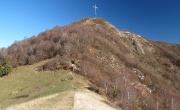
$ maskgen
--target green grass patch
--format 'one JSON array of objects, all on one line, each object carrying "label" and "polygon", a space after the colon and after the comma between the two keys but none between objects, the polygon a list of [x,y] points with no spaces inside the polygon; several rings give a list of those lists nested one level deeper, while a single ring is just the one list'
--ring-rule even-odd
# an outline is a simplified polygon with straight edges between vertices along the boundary
[{"label": "green grass patch", "polygon": [[[36,71],[36,67],[41,65],[47,61],[42,61],[44,62],[37,63],[37,64],[19,67],[10,74],[0,79],[0,89],[1,87],[0,94],[0,108],[4,108],[11,105],[24,102],[44,96],[60,92],[72,89],[72,85],[73,77],[72,77],[68,75],[69,71],[61,70],[63,71],[51,72],[52,71],[38,72]],[[64,79],[69,79],[65,81],[63,81],[61,80]]]}]

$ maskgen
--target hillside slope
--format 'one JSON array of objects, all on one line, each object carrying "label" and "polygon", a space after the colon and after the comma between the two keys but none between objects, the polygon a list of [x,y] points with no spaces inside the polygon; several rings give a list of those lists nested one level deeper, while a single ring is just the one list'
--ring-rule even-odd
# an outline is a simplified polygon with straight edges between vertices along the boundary
[{"label": "hillside slope", "polygon": [[[69,71],[65,71],[61,70],[60,71],[56,71],[56,73],[48,71],[46,72],[40,72],[36,71],[36,67],[43,64],[49,60],[44,61],[28,66],[22,66],[15,69],[13,71],[10,75],[2,77],[0,80],[0,89],[1,87],[0,96],[0,110],[81,110],[79,109],[85,110],[89,110],[88,108],[93,106],[94,107],[98,107],[93,104],[100,105],[97,110],[101,109],[103,110],[107,108],[109,108],[109,110],[114,110],[114,108],[109,105],[107,99],[85,88],[87,86],[90,84],[85,78],[80,75],[78,75]],[[87,101],[88,99],[89,103],[82,103]],[[81,104],[81,106],[78,105]]]},{"label": "hillside slope", "polygon": [[51,30],[48,30],[30,38],[25,39],[22,41],[16,42],[8,48],[8,54],[14,67],[23,65],[27,65],[47,59],[51,60],[38,68],[41,71],[51,70],[53,71],[65,69],[66,70],[70,70],[78,74],[84,75],[90,82],[94,84],[93,90],[100,94],[108,97],[110,101],[114,102],[118,106],[125,109],[141,109],[145,110],[164,109],[180,109],[180,45],[178,44],[173,44],[150,41],[139,35],[125,30],[119,30],[102,18],[86,18],[63,27],[56,27]]},{"label": "hillside slope", "polygon": [[91,91],[87,90],[75,91],[71,90],[71,91],[60,92],[60,93],[47,96],[32,100],[28,102],[26,102],[19,104],[14,105],[4,109],[7,110],[43,110],[93,110],[117,110],[111,106],[107,104],[109,102],[102,97],[97,94],[96,94]]}]

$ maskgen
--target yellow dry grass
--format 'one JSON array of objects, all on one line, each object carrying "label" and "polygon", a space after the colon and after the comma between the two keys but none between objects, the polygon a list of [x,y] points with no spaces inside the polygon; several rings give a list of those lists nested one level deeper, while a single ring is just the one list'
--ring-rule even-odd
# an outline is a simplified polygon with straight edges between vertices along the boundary
[{"label": "yellow dry grass", "polygon": [[[2,109],[12,105],[20,103],[29,101],[36,98],[65,91],[68,90],[74,90],[75,84],[77,89],[79,87],[81,87],[77,85],[81,85],[78,81],[75,77],[78,77],[76,78],[82,77],[75,74],[71,75],[69,71],[65,71],[63,70],[54,72],[50,71],[42,72],[37,72],[35,68],[47,62],[47,60],[31,65],[18,67],[16,71],[15,68],[12,73],[7,76],[1,78],[0,81],[0,109]],[[75,78],[77,81],[78,82],[75,82]]]}]

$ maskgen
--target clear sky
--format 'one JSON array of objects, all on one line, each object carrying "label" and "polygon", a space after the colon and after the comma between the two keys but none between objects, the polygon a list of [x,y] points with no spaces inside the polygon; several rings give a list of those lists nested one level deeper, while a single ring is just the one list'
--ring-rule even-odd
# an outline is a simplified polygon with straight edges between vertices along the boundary
[{"label": "clear sky", "polygon": [[180,0],[0,0],[0,47],[7,47],[11,45],[15,41],[23,40],[26,37],[30,37],[34,35],[38,35],[41,32],[45,31],[46,29],[50,29],[56,26],[63,26],[86,17],[95,17],[94,12],[93,5],[96,4],[98,8],[96,17],[101,17],[105,19],[114,25],[119,29],[125,29],[131,31],[135,33],[143,36],[148,39],[156,41],[160,41],[173,43],[180,44]]}]

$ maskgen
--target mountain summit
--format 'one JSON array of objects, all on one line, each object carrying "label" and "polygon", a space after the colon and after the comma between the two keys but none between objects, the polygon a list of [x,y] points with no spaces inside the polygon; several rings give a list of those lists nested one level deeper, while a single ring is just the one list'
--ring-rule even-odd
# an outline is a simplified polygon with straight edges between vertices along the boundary
[{"label": "mountain summit", "polygon": [[111,102],[113,102],[117,106],[123,109],[145,110],[166,109],[172,110],[176,109],[180,109],[179,103],[180,103],[180,44],[173,44],[151,41],[141,36],[126,30],[120,30],[113,26],[112,24],[101,18],[84,18],[84,19],[63,27],[58,26],[50,30],[40,33],[39,35],[16,42],[7,49],[7,53],[13,66],[15,67],[23,65],[30,65],[43,60],[50,59],[50,61],[43,65],[38,67],[39,71],[47,71],[49,70],[54,71],[63,69],[72,71],[75,74],[80,74],[82,75],[93,84],[89,88],[99,94],[107,96]]}]

